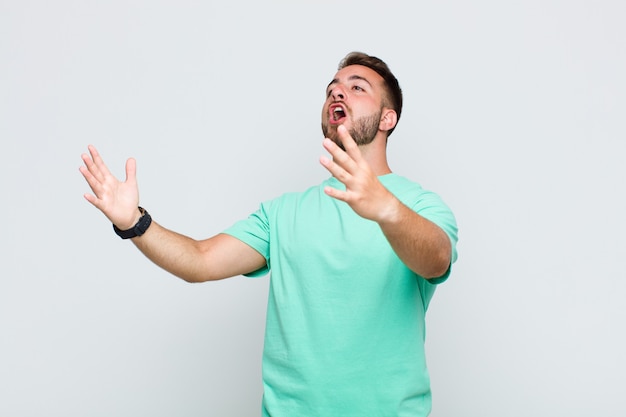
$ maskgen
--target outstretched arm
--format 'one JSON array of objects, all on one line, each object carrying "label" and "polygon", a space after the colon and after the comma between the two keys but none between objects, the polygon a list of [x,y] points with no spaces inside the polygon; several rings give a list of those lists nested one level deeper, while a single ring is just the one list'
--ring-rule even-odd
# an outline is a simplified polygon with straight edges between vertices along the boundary
[{"label": "outstretched arm", "polygon": [[377,222],[397,255],[411,270],[425,278],[434,278],[442,276],[448,269],[451,259],[451,245],[447,234],[439,227],[406,206],[384,187],[361,154],[360,150],[345,128],[341,125],[338,130],[345,152],[330,139],[325,139],[323,145],[332,156],[332,160],[323,157],[320,161],[329,172],[346,186],[345,192],[328,186],[325,191],[329,196],[345,202],[360,216]]},{"label": "outstretched arm", "polygon": [[[196,240],[166,229],[153,221],[144,235],[130,239],[150,260],[164,269],[189,282],[198,282],[221,279],[255,271],[266,265],[264,257],[248,245],[229,235],[219,234],[206,240]],[[126,179],[122,182],[113,176],[94,146],[89,146],[89,154],[82,154],[84,165],[80,167],[80,171],[89,185],[93,193],[83,195],[87,200],[98,209],[114,224],[121,230],[130,229],[136,224],[142,214],[138,211],[139,195],[136,177],[136,161],[131,158],[126,163]]]}]

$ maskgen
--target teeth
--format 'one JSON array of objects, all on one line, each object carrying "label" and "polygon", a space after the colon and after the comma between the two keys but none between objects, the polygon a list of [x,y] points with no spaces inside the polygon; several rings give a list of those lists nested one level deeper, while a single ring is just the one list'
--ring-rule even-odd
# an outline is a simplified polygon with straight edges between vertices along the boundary
[{"label": "teeth", "polygon": [[344,110],[340,107],[337,107],[333,109],[333,116],[334,120],[337,120],[345,115],[345,114]]}]

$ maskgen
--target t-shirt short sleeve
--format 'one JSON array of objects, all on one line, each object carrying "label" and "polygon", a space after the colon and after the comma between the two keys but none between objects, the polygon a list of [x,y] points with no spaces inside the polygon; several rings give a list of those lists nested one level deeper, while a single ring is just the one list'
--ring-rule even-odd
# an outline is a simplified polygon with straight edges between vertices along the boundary
[{"label": "t-shirt short sleeve", "polygon": [[266,260],[266,266],[260,269],[244,275],[250,277],[259,277],[267,274],[270,269],[270,229],[266,210],[267,208],[266,204],[262,204],[260,208],[246,219],[241,220],[237,222],[230,227],[223,231],[223,233],[230,235],[249,245],[263,256]]},{"label": "t-shirt short sleeve", "polygon": [[440,277],[429,279],[428,282],[432,284],[436,284],[444,282],[449,276],[451,272],[451,267],[458,257],[456,246],[458,239],[458,230],[456,220],[452,212],[446,204],[441,199],[437,194],[430,192],[426,192],[412,205],[412,209],[422,216],[435,224],[443,230],[447,235],[451,244],[451,262],[446,272]]},{"label": "t-shirt short sleeve", "polygon": [[456,245],[458,238],[458,232],[456,220],[454,214],[438,194],[424,189],[419,184],[408,181],[408,179],[398,176],[383,177],[383,184],[387,186],[403,203],[421,216],[432,222],[442,229],[448,235],[451,245],[451,262],[446,272],[440,277],[430,279],[426,280],[428,284],[436,284],[444,282],[450,275],[452,264],[457,260],[457,254]]}]

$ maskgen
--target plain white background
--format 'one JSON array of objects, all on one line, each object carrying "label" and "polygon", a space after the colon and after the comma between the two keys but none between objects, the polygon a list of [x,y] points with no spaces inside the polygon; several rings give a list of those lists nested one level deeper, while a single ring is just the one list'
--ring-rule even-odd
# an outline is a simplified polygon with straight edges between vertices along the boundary
[{"label": "plain white background", "polygon": [[260,368],[268,279],[234,279],[192,286],[168,275],[147,261],[130,243],[119,240],[104,217],[81,197],[88,189],[77,169],[89,143],[96,145],[115,174],[123,178],[126,157],[137,158],[142,203],[162,225],[197,238],[209,237],[256,209],[261,201],[317,183],[328,176],[317,160],[323,154],[320,115],[325,88],[344,54],[357,49],[382,57],[399,78],[406,100],[401,121],[389,144],[391,169],[439,193],[455,212],[460,227],[459,258],[450,280],[438,289],[427,316],[427,352],[432,381],[435,417],[623,416],[625,383],[625,223],[626,7],[623,2],[581,0],[365,2],[149,1],[0,1],[0,175],[2,235],[0,294],[0,415],[16,417],[47,416],[258,416],[262,394]]}]

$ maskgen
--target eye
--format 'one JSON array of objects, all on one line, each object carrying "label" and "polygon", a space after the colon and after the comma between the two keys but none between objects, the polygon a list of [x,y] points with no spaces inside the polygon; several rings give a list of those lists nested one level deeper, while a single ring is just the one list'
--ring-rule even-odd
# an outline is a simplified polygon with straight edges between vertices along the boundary
[{"label": "eye", "polygon": [[352,88],[353,90],[360,91],[365,91],[365,89],[358,85],[354,85]]}]

